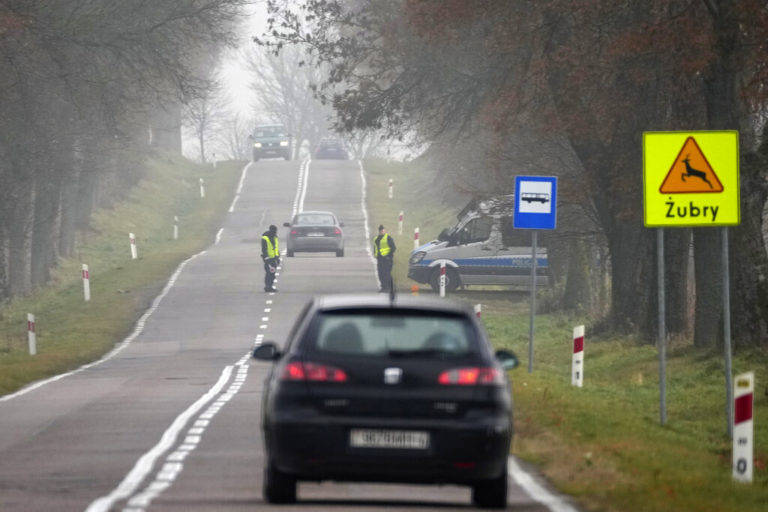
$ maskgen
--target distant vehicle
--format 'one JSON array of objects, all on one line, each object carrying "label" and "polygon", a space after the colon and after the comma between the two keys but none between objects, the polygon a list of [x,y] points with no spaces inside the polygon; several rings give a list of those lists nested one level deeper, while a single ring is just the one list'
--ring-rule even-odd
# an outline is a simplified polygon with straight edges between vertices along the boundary
[{"label": "distant vehicle", "polygon": [[262,125],[256,127],[248,139],[253,143],[252,152],[252,160],[257,161],[262,158],[283,158],[290,161],[292,148],[290,135],[283,125]]},{"label": "distant vehicle", "polygon": [[305,305],[282,349],[273,342],[265,342],[254,349],[253,358],[275,362],[265,383],[262,399],[262,426],[265,446],[264,497],[270,503],[295,503],[297,481],[343,481],[470,485],[474,505],[490,508],[506,508],[507,496],[507,463],[512,435],[512,398],[505,370],[518,366],[518,359],[511,351],[493,351],[485,331],[472,309],[449,300],[435,298],[377,295],[343,295],[316,297]]},{"label": "distant vehicle", "polygon": [[335,252],[337,257],[344,257],[344,239],[342,229],[343,225],[332,212],[322,211],[305,211],[295,215],[291,222],[284,223],[285,227],[291,228],[287,239],[287,248],[286,252],[288,257],[293,257],[296,252]]},{"label": "distant vehicle", "polygon": [[[439,290],[440,264],[446,262],[446,291],[455,291],[459,286],[478,285],[506,285],[529,286],[532,261],[531,235],[527,230],[513,229],[514,195],[506,195],[471,200],[459,214],[457,224],[451,228],[443,230],[438,239],[427,243],[412,251],[410,256],[408,277],[417,282],[430,285],[435,291]],[[548,285],[549,271],[546,247],[537,247],[536,260],[536,286]]]},{"label": "distant vehicle", "polygon": [[334,138],[324,138],[319,143],[315,151],[314,156],[315,159],[338,159],[347,160],[349,157],[347,152],[341,140]]}]

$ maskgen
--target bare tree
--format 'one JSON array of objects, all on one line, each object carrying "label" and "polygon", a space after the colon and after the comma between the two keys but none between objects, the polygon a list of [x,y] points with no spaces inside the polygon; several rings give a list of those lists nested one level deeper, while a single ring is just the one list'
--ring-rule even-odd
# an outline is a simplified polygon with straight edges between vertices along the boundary
[{"label": "bare tree", "polygon": [[199,92],[198,96],[187,103],[184,109],[184,124],[193,132],[196,142],[200,161],[205,164],[207,160],[207,149],[209,144],[213,144],[220,136],[220,132],[224,125],[228,116],[226,100],[222,94],[220,85],[212,81],[208,88]]},{"label": "bare tree", "polygon": [[257,98],[256,110],[264,113],[270,118],[280,121],[288,130],[294,140],[294,157],[299,157],[300,150],[305,142],[312,148],[328,133],[330,126],[329,119],[333,110],[314,96],[315,89],[326,77],[322,70],[322,66],[312,62],[299,48],[287,48],[277,56],[260,47],[253,47],[246,55],[247,66],[252,76],[251,88],[256,92]]},{"label": "bare tree", "polygon": [[223,155],[234,160],[248,160],[250,157],[250,146],[248,143],[248,136],[254,123],[252,120],[246,119],[238,113],[230,114],[222,124],[222,129],[220,135],[219,141],[223,149]]}]

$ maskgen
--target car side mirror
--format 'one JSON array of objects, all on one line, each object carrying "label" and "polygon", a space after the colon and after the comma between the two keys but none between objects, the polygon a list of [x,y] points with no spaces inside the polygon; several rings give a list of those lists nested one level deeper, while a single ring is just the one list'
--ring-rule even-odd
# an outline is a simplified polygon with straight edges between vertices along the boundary
[{"label": "car side mirror", "polygon": [[290,222],[284,222],[283,225],[285,227],[290,227]]},{"label": "car side mirror", "polygon": [[280,358],[281,353],[277,346],[274,342],[269,341],[263,343],[256,347],[253,351],[253,358],[264,361],[274,361]]},{"label": "car side mirror", "polygon": [[344,223],[343,222],[339,222],[339,226],[342,227],[344,227]]},{"label": "car side mirror", "polygon": [[519,360],[517,356],[511,351],[501,349],[495,352],[495,357],[499,362],[504,370],[510,370],[519,366]]},{"label": "car side mirror", "polygon": [[251,134],[249,134],[248,137],[249,140],[253,140],[254,138],[255,137]]},{"label": "car side mirror", "polygon": [[448,239],[448,229],[446,228],[442,230],[438,236],[438,241],[447,241]]}]

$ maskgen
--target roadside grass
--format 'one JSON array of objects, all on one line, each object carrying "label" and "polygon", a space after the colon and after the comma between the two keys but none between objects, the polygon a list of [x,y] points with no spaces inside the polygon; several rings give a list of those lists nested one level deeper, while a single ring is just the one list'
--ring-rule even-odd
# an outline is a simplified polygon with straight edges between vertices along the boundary
[{"label": "roadside grass", "polygon": [[[0,395],[15,391],[32,382],[68,371],[98,359],[131,333],[137,320],[149,307],[180,263],[210,245],[232,199],[244,162],[219,162],[216,168],[196,164],[179,157],[163,154],[151,159],[148,174],[125,198],[113,207],[100,209],[94,214],[90,230],[78,238],[75,257],[60,262],[50,284],[35,291],[31,296],[10,301],[0,306]],[[37,355],[28,355],[26,313],[35,314]],[[84,302],[81,265],[89,265],[91,302]],[[130,232],[136,234],[137,260],[131,259],[129,237]],[[178,215],[179,239],[173,239],[173,217]],[[200,197],[199,178],[204,180],[205,198]]]},{"label": "roadside grass", "polygon": [[[667,425],[660,424],[659,361],[656,347],[633,338],[616,336],[592,337],[588,319],[566,311],[535,315],[533,372],[528,374],[529,313],[528,294],[494,288],[479,290],[473,289],[454,294],[450,297],[471,304],[482,303],[482,319],[496,347],[512,349],[520,358],[520,367],[510,372],[515,402],[515,434],[512,453],[537,466],[555,487],[572,497],[582,510],[634,512],[700,511],[705,512],[764,512],[768,507],[768,349],[739,350],[733,357],[733,374],[755,371],[754,438],[754,483],[738,484],[731,478],[731,441],[727,435],[724,364],[722,353],[697,349],[686,339],[671,340],[667,355]],[[407,164],[378,161],[365,163],[369,188],[368,205],[373,228],[383,219],[401,250],[396,256],[394,275],[400,291],[411,289],[407,276],[407,255],[413,247],[412,226],[399,238],[396,234],[397,214],[404,209],[406,226],[421,218],[431,240],[442,228],[453,224],[459,209],[463,207],[426,192],[436,175],[419,162]],[[586,323],[584,388],[571,387],[572,328]],[[385,188],[389,177],[395,181],[394,199],[388,201]],[[432,293],[424,284],[419,293]]]},{"label": "roadside grass", "polygon": [[[410,290],[412,285],[417,285],[423,289],[430,290],[429,285],[415,283],[407,278],[409,256],[414,247],[414,228],[419,228],[419,245],[436,239],[441,230],[454,224],[457,212],[440,204],[440,194],[434,182],[434,175],[423,171],[418,163],[387,162],[383,160],[375,159],[364,162],[367,188],[367,206],[369,210],[371,236],[376,237],[378,225],[383,224],[394,239],[397,247],[392,273],[396,289],[403,291]],[[398,220],[400,211],[404,212],[402,234],[398,234]],[[388,199],[388,182],[393,179],[393,199]],[[441,205],[438,209],[434,208],[436,203]]]}]

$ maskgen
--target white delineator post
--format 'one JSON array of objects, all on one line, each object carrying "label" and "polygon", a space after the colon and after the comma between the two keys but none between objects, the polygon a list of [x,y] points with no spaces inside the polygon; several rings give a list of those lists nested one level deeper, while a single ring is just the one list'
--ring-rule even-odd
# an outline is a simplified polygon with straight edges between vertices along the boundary
[{"label": "white delineator post", "polygon": [[414,230],[414,250],[418,248],[419,246],[419,227],[416,227]]},{"label": "white delineator post", "polygon": [[200,191],[200,196],[201,198],[205,198],[204,179],[202,178],[199,179]]},{"label": "white delineator post", "polygon": [[573,332],[573,345],[572,368],[572,380],[571,382],[573,386],[582,387],[583,385],[583,372],[584,350],[584,325],[574,327]]},{"label": "white delineator post", "polygon": [[32,355],[36,355],[36,340],[35,323],[35,319],[34,314],[27,313],[27,320],[28,338],[29,354]]},{"label": "white delineator post", "polygon": [[137,251],[135,235],[134,233],[129,233],[129,237],[131,254],[132,259],[137,259]]},{"label": "white delineator post", "polygon": [[90,284],[89,269],[87,264],[82,264],[82,274],[83,284],[84,298],[85,302],[89,302],[91,297],[90,290]]},{"label": "white delineator post", "polygon": [[173,235],[173,239],[176,240],[178,239],[178,216],[174,216]]},{"label": "white delineator post", "polygon": [[481,318],[481,304],[476,304],[474,307],[474,311],[477,318]]},{"label": "white delineator post", "polygon": [[446,266],[444,261],[440,263],[440,269],[439,292],[439,297],[445,297],[446,275]]},{"label": "white delineator post", "polygon": [[391,179],[389,179],[388,186],[388,198],[391,199],[393,198],[393,180]]},{"label": "white delineator post", "polygon": [[398,235],[402,235],[403,233],[403,224],[404,212],[400,211],[399,215],[398,224]]},{"label": "white delineator post", "polygon": [[733,479],[740,482],[749,483],[753,482],[753,408],[754,386],[754,372],[749,372],[734,377],[733,430]]}]

